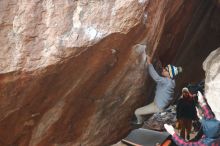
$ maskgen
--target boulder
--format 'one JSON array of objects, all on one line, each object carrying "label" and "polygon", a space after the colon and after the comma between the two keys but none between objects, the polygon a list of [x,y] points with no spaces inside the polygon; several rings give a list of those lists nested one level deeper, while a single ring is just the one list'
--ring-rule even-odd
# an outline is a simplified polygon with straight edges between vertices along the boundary
[{"label": "boulder", "polygon": [[[0,0],[0,41],[1,47],[0,56],[0,145],[33,146],[103,146],[115,143],[127,134],[131,128],[130,123],[135,109],[148,103],[153,92],[153,84],[146,72],[146,54],[157,57],[158,51],[165,62],[172,61],[178,51],[178,45],[184,37],[185,32],[192,22],[195,11],[205,5],[204,0],[196,0],[192,1],[176,0],[169,1],[165,0],[113,0],[109,1],[97,0],[79,0],[71,1],[49,0]],[[164,57],[166,53],[170,58]]]},{"label": "boulder", "polygon": [[204,69],[206,74],[205,83],[205,95],[207,99],[207,101],[215,115],[218,120],[220,120],[220,109],[219,105],[220,101],[220,61],[219,63],[220,57],[220,48],[217,48],[217,49],[210,53],[208,57],[206,59],[203,64],[203,69]]}]

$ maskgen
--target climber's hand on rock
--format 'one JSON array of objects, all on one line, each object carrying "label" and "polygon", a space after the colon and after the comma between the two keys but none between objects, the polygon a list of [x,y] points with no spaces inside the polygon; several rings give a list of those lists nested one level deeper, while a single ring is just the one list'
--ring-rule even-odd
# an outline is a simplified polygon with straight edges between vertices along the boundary
[{"label": "climber's hand on rock", "polygon": [[166,130],[169,134],[174,135],[175,132],[173,126],[172,125],[164,124],[164,126]]},{"label": "climber's hand on rock", "polygon": [[147,66],[149,64],[151,64],[151,58],[148,54],[146,57],[148,58],[146,58],[146,62]]}]

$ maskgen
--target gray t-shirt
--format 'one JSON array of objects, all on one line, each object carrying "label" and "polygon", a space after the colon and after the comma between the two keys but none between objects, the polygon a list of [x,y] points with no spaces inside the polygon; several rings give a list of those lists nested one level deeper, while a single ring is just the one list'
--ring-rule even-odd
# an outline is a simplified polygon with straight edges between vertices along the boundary
[{"label": "gray t-shirt", "polygon": [[159,109],[163,109],[167,107],[173,99],[174,90],[175,86],[175,80],[165,77],[163,77],[159,76],[157,72],[155,70],[152,64],[149,64],[148,67],[149,73],[150,75],[157,84],[156,88],[155,97],[154,101],[156,105],[157,105]]}]

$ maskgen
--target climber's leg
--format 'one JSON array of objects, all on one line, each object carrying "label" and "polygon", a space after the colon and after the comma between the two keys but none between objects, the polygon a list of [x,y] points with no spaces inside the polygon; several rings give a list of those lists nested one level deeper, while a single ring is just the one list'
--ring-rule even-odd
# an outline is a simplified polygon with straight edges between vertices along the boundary
[{"label": "climber's leg", "polygon": [[135,115],[137,119],[137,124],[142,124],[143,122],[143,117],[141,116],[151,114],[161,111],[160,110],[156,105],[155,102],[153,102],[143,107],[141,107],[135,110]]}]

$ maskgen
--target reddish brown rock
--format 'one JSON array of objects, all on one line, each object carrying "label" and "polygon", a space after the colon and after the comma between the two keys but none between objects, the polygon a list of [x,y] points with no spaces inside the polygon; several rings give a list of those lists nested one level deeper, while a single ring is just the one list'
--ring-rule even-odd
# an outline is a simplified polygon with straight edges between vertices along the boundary
[{"label": "reddish brown rock", "polygon": [[[39,0],[1,0],[0,5],[0,42],[1,46],[0,77],[0,145],[35,146],[101,146],[115,143],[128,132],[131,127],[129,122],[133,115],[134,109],[141,106],[151,92],[151,85],[146,85],[145,63],[146,53],[153,54],[164,41],[162,37],[168,26],[177,29],[172,37],[183,36],[188,24],[192,21],[192,16],[200,0],[190,2],[177,0],[173,1],[149,0],[126,0],[99,1],[81,0],[77,1]],[[181,8],[187,7],[187,14]],[[172,41],[178,43],[180,39]],[[178,21],[183,19],[183,23]]]}]

